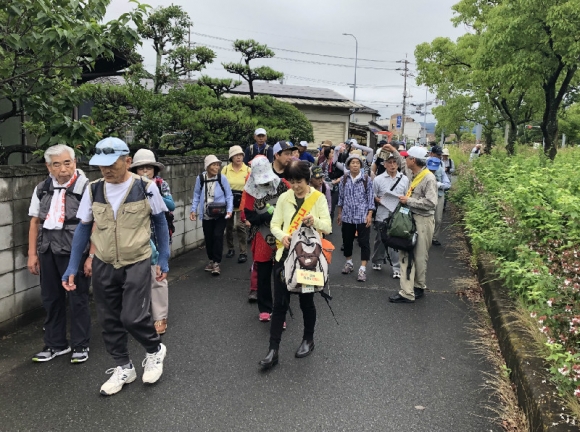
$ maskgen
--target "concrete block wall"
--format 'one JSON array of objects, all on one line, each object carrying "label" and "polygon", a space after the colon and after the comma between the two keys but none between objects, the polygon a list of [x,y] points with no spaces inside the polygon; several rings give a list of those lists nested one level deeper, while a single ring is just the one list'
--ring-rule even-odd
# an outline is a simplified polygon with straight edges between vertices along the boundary
[{"label": "concrete block wall", "polygon": [[[29,221],[28,210],[32,194],[36,185],[46,179],[47,171],[45,165],[17,165],[15,166],[0,166],[0,335],[11,332],[35,318],[43,314],[40,294],[39,277],[30,274],[27,268],[28,254],[28,239]],[[189,216],[192,194],[196,176],[203,171],[203,157],[164,158],[160,160],[166,167],[161,176],[169,183],[176,206],[174,213],[176,231],[173,236],[172,249],[172,258],[200,246],[203,242],[201,221],[191,222]],[[100,177],[100,170],[85,164],[78,165],[92,181]],[[221,156],[220,159],[226,160],[228,156]]]}]

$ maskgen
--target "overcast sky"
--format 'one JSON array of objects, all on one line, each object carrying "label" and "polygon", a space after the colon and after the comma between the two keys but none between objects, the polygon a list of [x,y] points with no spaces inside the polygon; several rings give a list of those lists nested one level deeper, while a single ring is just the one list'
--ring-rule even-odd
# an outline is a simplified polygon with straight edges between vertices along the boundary
[{"label": "overcast sky", "polygon": [[[255,65],[266,64],[285,74],[285,84],[331,88],[349,98],[353,98],[353,89],[347,85],[354,83],[355,40],[350,36],[343,36],[342,33],[352,33],[358,40],[357,101],[380,111],[383,118],[401,110],[403,91],[402,71],[391,70],[404,66],[396,60],[404,60],[406,55],[414,70],[414,49],[417,44],[431,41],[440,35],[454,39],[464,33],[464,28],[454,28],[450,21],[452,14],[451,6],[459,0],[404,0],[400,1],[336,0],[297,0],[289,1],[259,0],[231,0],[193,1],[177,0],[173,4],[181,5],[193,21],[192,32],[209,36],[191,35],[192,42],[208,45],[216,52],[217,58],[202,73],[217,77],[233,77],[221,67],[221,62],[240,61],[240,56],[231,50],[231,42],[215,38],[232,40],[252,38],[271,47],[277,54],[273,59],[255,61]],[[128,0],[112,0],[106,18],[112,20],[133,7]],[[420,103],[425,102],[425,89],[416,86],[414,78],[408,80],[408,90],[412,97],[409,102]],[[154,52],[146,40],[140,51],[149,70],[153,70]],[[344,57],[353,59],[332,58],[285,51],[281,49]],[[170,4],[159,0],[143,1],[154,7]],[[294,60],[324,63],[320,64],[300,62]],[[413,116],[420,122],[423,116]],[[341,67],[329,64],[346,65]]]}]

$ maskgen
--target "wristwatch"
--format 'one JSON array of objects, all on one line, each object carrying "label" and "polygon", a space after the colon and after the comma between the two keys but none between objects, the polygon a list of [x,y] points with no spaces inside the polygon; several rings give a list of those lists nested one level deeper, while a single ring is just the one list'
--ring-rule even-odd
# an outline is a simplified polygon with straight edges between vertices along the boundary
[{"label": "wristwatch", "polygon": [[96,254],[92,253],[87,256],[92,259],[96,256],[94,255]]}]

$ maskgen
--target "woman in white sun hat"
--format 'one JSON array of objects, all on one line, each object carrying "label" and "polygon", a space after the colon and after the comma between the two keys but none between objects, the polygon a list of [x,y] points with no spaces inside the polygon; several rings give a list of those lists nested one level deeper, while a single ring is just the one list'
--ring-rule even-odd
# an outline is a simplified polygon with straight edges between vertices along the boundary
[{"label": "woman in white sun hat", "polygon": [[233,195],[227,178],[220,173],[222,162],[214,155],[207,155],[204,160],[205,171],[196,178],[190,215],[190,221],[196,221],[198,217],[202,217],[202,226],[204,235],[206,252],[210,263],[205,267],[205,271],[210,272],[215,276],[220,276],[220,265],[223,253],[223,240],[227,219],[231,218],[233,213]]},{"label": "woman in white sun hat", "polygon": [[[170,238],[174,231],[172,212],[175,208],[169,185],[160,175],[165,166],[157,161],[153,152],[147,149],[140,149],[135,154],[129,171],[153,180],[159,189],[161,195],[169,211],[166,217],[168,223]],[[151,311],[154,322],[155,328],[158,334],[164,334],[167,330],[168,306],[168,283],[167,278],[160,282],[156,281],[156,260],[152,259],[152,272]],[[157,248],[157,244],[154,227],[152,225],[151,234],[151,239]],[[156,256],[156,249],[152,254]]]}]

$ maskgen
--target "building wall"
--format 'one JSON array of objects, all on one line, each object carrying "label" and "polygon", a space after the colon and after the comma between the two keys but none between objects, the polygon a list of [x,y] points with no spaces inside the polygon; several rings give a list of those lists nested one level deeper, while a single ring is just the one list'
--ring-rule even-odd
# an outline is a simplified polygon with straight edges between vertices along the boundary
[{"label": "building wall", "polygon": [[338,108],[303,105],[296,105],[297,109],[304,113],[313,126],[314,132],[314,141],[309,144],[309,148],[317,148],[324,140],[329,139],[334,143],[338,144],[348,138],[348,132],[350,117],[350,110],[347,108]]},{"label": "building wall", "polygon": [[[29,219],[28,212],[31,196],[36,185],[46,178],[47,172],[43,165],[21,165],[17,166],[0,166],[0,334],[11,332],[34,317],[42,314],[39,277],[30,274],[27,268]],[[175,231],[172,242],[172,256],[180,255],[203,244],[201,221],[191,222],[189,218],[192,193],[197,175],[203,170],[203,157],[181,157],[179,158],[160,158],[165,167],[163,178],[169,183],[176,206],[174,213],[175,219]],[[100,170],[86,165],[78,165],[92,181],[100,176]],[[226,160],[228,156],[222,156],[221,160]]]}]

